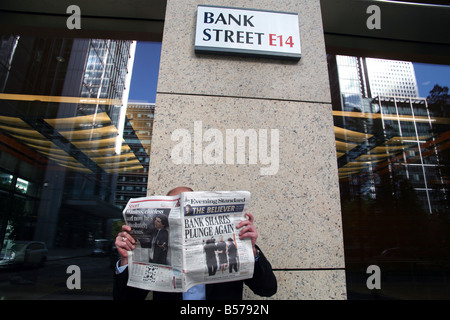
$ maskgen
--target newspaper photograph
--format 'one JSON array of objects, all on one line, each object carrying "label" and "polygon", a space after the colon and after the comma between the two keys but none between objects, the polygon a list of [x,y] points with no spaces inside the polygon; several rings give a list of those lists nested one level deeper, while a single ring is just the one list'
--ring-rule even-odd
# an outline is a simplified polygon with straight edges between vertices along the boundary
[{"label": "newspaper photograph", "polygon": [[185,292],[193,285],[241,280],[253,277],[254,259],[252,246],[249,238],[239,240],[239,231],[236,227],[240,221],[247,219],[246,214],[250,199],[250,193],[246,191],[224,191],[214,192],[202,191],[200,192],[186,192],[176,196],[155,196],[130,199],[123,212],[125,223],[132,228],[131,235],[136,239],[136,248],[128,253],[129,267],[129,274],[128,285],[148,290],[171,292]]}]

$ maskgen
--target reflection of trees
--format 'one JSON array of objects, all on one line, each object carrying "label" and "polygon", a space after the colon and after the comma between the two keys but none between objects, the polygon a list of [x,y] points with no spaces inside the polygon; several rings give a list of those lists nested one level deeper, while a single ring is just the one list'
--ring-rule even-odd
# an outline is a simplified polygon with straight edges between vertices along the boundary
[{"label": "reflection of trees", "polygon": [[[433,116],[446,118],[450,118],[450,101],[449,88],[445,86],[441,87],[437,83],[430,92],[429,97],[428,95],[427,100],[430,112]],[[448,147],[444,145],[438,146],[438,153],[441,166],[440,167],[443,175],[448,181],[450,176],[450,152]],[[450,126],[446,125],[442,125],[440,126],[436,125],[432,127],[433,135],[439,135],[445,132],[450,131]],[[448,184],[446,184],[447,190],[448,192]]]},{"label": "reflection of trees", "polygon": [[429,93],[427,98],[427,102],[429,106],[429,109],[432,115],[440,117],[450,117],[450,112],[449,107],[450,101],[449,88],[445,86],[441,87],[440,85],[436,84],[433,88]]},{"label": "reflection of trees", "polygon": [[[438,172],[443,184],[437,184],[434,188],[432,195],[432,199],[436,206],[435,214],[430,219],[430,227],[433,231],[432,235],[437,246],[445,253],[444,257],[448,259],[450,254],[450,211],[449,198],[450,166],[450,141],[446,139],[436,146],[437,154]],[[448,87],[436,84],[430,92],[427,98],[427,102],[431,114],[436,117],[446,118],[450,118],[450,96]],[[432,127],[433,135],[438,139],[450,132],[450,127],[447,123],[442,125],[435,125]]]},{"label": "reflection of trees", "polygon": [[111,240],[114,240],[118,234],[118,233],[122,231],[122,225],[126,224],[125,223],[124,219],[118,219],[112,221],[111,230],[111,234],[109,235],[111,238]]}]

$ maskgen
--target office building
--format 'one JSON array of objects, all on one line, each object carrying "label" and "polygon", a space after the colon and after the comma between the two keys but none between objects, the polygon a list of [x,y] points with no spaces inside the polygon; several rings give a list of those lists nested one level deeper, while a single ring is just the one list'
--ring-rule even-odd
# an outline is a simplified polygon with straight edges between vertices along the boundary
[{"label": "office building", "polygon": [[330,76],[337,81],[336,86],[332,92],[334,100],[334,105],[338,104],[342,106],[342,110],[350,110],[354,108],[364,112],[364,106],[363,98],[368,98],[380,96],[405,97],[419,97],[417,83],[412,62],[351,56],[335,55],[328,55],[328,60],[330,71]]},{"label": "office building", "polygon": [[153,103],[129,102],[127,106],[126,120],[124,128],[124,139],[133,151],[137,158],[140,164],[133,170],[127,172],[119,173],[117,181],[117,187],[115,195],[115,204],[119,209],[123,210],[130,198],[143,197],[147,196],[148,171],[151,148],[152,133],[155,104]]},{"label": "office building", "polygon": [[385,59],[366,58],[362,60],[365,65],[365,70],[367,70],[367,77],[369,90],[369,95],[373,97],[378,96],[414,97],[419,97],[418,89],[414,69],[412,62],[406,61],[389,60]]},{"label": "office building", "polygon": [[[130,147],[124,140],[123,134],[124,114],[127,101],[135,43],[131,41],[123,41],[96,39],[39,38],[30,36],[2,36],[1,52],[2,106],[2,115],[0,119],[2,134],[2,176],[8,177],[1,196],[7,209],[2,217],[0,233],[2,246],[7,246],[13,236],[17,239],[32,239],[46,242],[48,247],[87,247],[92,239],[107,236],[106,219],[120,218],[120,211],[114,207],[114,197],[117,180],[117,174],[143,168]],[[13,199],[17,199],[22,205],[15,205]],[[24,223],[17,227],[18,218]]]},{"label": "office building", "polygon": [[[364,174],[366,194],[370,194],[370,199],[375,199],[380,187],[376,182],[377,169],[384,173],[397,174],[410,182],[422,208],[429,213],[446,211],[447,207],[441,205],[445,202],[435,200],[448,198],[443,182],[445,178],[440,170],[438,152],[433,137],[445,128],[445,122],[431,114],[426,98],[419,98],[416,78],[412,62],[358,57],[329,55],[330,82],[335,83],[331,93],[334,98],[333,111],[341,117],[335,117],[336,131],[358,132],[365,135],[356,141],[349,135],[337,135],[338,164],[341,180]],[[356,115],[365,120],[355,121]],[[339,113],[342,109],[349,112]]]},{"label": "office building", "polygon": [[[258,232],[257,244],[271,263],[278,282],[278,292],[269,299],[289,300],[346,299],[449,299],[450,231],[448,200],[450,136],[448,78],[437,75],[450,66],[450,6],[414,1],[315,0],[206,1],[195,0],[113,1],[106,3],[78,0],[81,16],[71,16],[64,1],[45,2],[2,0],[0,6],[0,204],[4,209],[0,218],[0,239],[4,248],[11,249],[11,242],[40,240],[49,248],[49,257],[65,257],[40,269],[30,286],[18,286],[2,280],[0,288],[2,299],[111,298],[112,256],[74,258],[79,249],[91,250],[95,239],[115,240],[121,225],[110,222],[121,218],[126,198],[144,195],[163,195],[175,186],[189,186],[196,190],[250,190],[250,205]],[[131,103],[129,77],[155,63],[157,68],[137,80],[137,86],[146,86],[151,78],[157,78],[156,99],[149,104]],[[235,143],[221,155],[219,138],[235,131],[258,134],[258,144]],[[68,265],[81,265],[83,281],[90,290],[71,290],[65,287]],[[173,132],[191,136],[191,161],[174,161],[173,152],[179,145]],[[140,42],[161,42],[160,60],[156,62],[146,54],[139,60],[133,45]],[[368,266],[381,267],[381,289],[372,288],[368,282]],[[414,76],[416,63],[431,64],[438,70],[427,79]],[[266,13],[284,17],[275,29],[274,23],[257,23]],[[234,14],[198,19],[199,12],[218,12],[227,8]],[[417,93],[425,81],[431,82],[430,94],[420,97]],[[244,299],[261,299],[245,286]],[[72,19],[79,19],[80,29],[67,28]],[[195,41],[198,34],[209,44]],[[205,32],[197,33],[197,21]],[[31,273],[17,271],[22,278]],[[262,47],[242,50],[247,45]]]}]

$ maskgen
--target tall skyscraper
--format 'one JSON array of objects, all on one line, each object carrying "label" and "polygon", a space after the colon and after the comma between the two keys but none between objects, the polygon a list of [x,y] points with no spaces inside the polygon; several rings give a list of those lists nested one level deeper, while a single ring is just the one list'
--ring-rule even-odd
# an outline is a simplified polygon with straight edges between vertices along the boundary
[{"label": "tall skyscraper", "polygon": [[370,58],[363,58],[362,60],[366,67],[369,96],[375,97],[378,96],[413,97],[419,97],[419,95],[414,68],[412,62]]},{"label": "tall skyscraper", "polygon": [[[134,58],[135,41],[99,39],[43,38],[27,36],[2,35],[0,39],[0,133],[3,145],[0,155],[0,176],[10,177],[11,183],[21,187],[16,190],[11,189],[0,194],[0,199],[7,212],[0,220],[0,240],[8,238],[6,231],[20,219],[25,221],[20,229],[15,229],[13,238],[45,241],[49,247],[58,246],[86,246],[91,239],[106,236],[107,219],[121,218],[121,211],[114,205],[118,174],[144,169],[145,159],[137,155],[124,136],[130,82]],[[19,208],[15,205],[18,194],[22,197],[27,209]]]},{"label": "tall skyscraper", "polygon": [[386,188],[383,177],[389,176],[397,182],[390,184],[395,188],[397,184],[406,183],[412,191],[419,207],[425,212],[432,213],[446,211],[440,199],[448,199],[441,159],[439,157],[442,139],[439,135],[446,131],[445,121],[432,115],[427,99],[419,97],[414,68],[411,62],[347,56],[333,56],[328,56],[331,82],[335,85],[331,89],[333,105],[339,175],[341,181],[347,181],[341,188],[351,193],[355,190],[369,199],[377,199]]},{"label": "tall skyscraper", "polygon": [[336,85],[332,89],[333,106],[341,105],[342,110],[351,111],[356,110],[366,112],[369,106],[363,102],[363,98],[373,98],[378,96],[401,97],[419,97],[418,89],[416,79],[412,62],[380,59],[350,56],[335,55],[329,55],[328,59],[330,71],[330,76],[338,81],[330,81]]}]

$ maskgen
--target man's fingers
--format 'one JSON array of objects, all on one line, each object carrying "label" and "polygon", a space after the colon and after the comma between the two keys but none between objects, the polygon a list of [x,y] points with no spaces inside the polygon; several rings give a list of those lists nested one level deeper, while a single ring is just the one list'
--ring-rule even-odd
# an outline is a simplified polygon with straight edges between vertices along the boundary
[{"label": "man's fingers", "polygon": [[257,236],[258,236],[256,231],[252,231],[250,232],[246,232],[242,234],[240,234],[240,239],[248,238],[252,238],[252,241],[256,241]]},{"label": "man's fingers", "polygon": [[245,214],[248,218],[248,219],[240,221],[237,226],[238,229],[244,226],[244,225],[248,225],[249,224],[253,225],[254,220],[254,216],[250,213],[245,213]]},{"label": "man's fingers", "polygon": [[240,235],[242,235],[249,232],[256,232],[256,227],[253,225],[249,224],[244,226],[243,227],[240,231]]},{"label": "man's fingers", "polygon": [[134,238],[129,234],[126,232],[121,232],[123,233],[119,233],[119,237],[120,236],[122,241],[126,242],[128,241],[133,244],[136,242]]},{"label": "man's fingers", "polygon": [[238,229],[248,226],[254,228],[256,231],[256,226],[249,220],[243,220],[238,223],[237,228]]},{"label": "man's fingers", "polygon": [[125,232],[131,232],[131,227],[125,224],[123,225],[122,226],[122,231]]},{"label": "man's fingers", "polygon": [[125,251],[130,251],[134,249],[135,247],[134,245],[136,241],[135,240],[128,232],[132,230],[131,229],[128,225],[123,225],[122,228],[123,231],[119,233],[117,237],[116,236],[116,241],[115,243],[116,247],[120,252],[120,250]]}]

